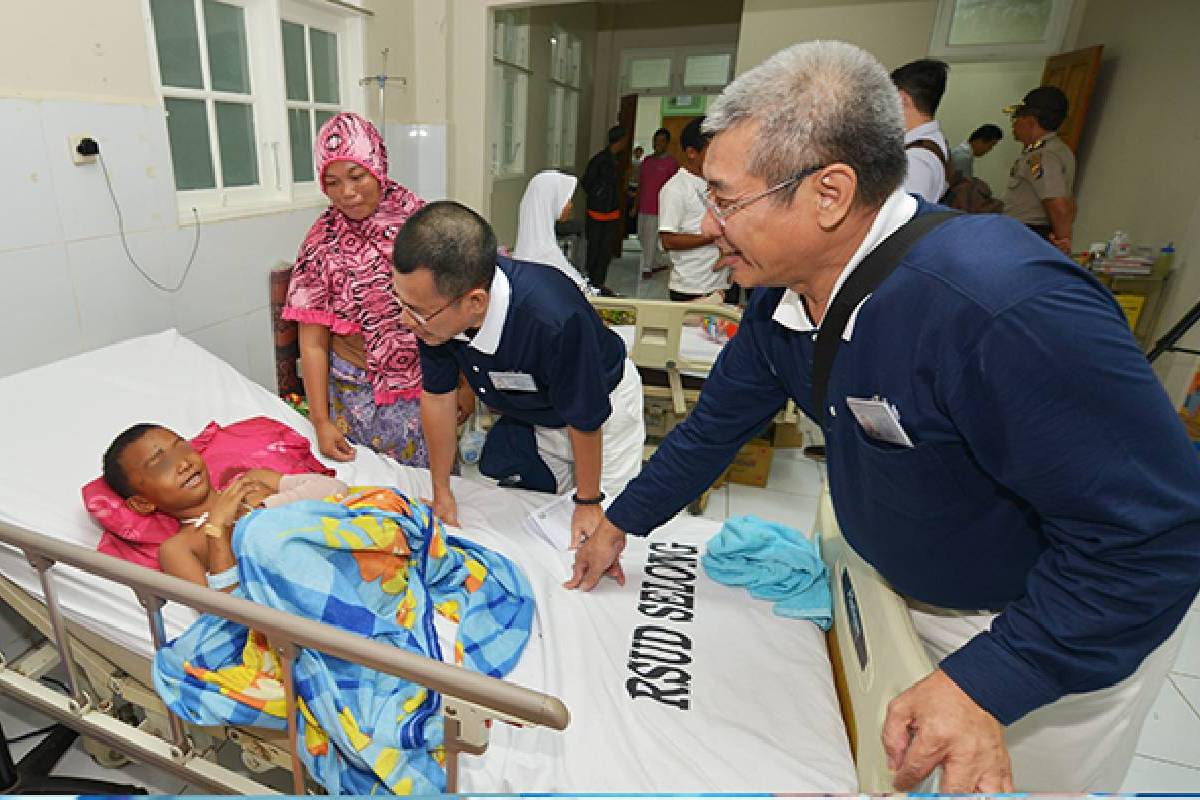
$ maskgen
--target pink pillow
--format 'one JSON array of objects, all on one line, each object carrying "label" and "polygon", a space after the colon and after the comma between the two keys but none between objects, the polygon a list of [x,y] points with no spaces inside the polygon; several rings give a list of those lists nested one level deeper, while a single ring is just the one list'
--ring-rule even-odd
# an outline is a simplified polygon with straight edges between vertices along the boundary
[{"label": "pink pillow", "polygon": [[[286,474],[318,473],[333,476],[334,471],[326,467],[312,454],[309,440],[282,422],[265,417],[255,417],[222,427],[213,421],[190,442],[206,461],[214,486],[221,490],[241,473],[254,468],[263,468]],[[97,551],[158,570],[157,548],[178,531],[179,522],[166,514],[139,515],[128,508],[122,498],[100,476],[82,488],[84,504],[92,518],[105,530]]]}]

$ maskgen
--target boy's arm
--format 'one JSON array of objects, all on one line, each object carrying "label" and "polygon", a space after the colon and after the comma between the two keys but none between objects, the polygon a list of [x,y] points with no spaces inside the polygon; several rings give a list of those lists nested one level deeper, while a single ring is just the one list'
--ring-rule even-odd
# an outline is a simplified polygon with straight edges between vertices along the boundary
[{"label": "boy's arm", "polygon": [[197,551],[196,545],[203,547],[205,543],[197,540],[199,535],[189,526],[185,526],[180,533],[164,542],[159,549],[158,557],[160,566],[164,573],[202,586],[207,586],[206,571],[203,560],[203,551]]}]

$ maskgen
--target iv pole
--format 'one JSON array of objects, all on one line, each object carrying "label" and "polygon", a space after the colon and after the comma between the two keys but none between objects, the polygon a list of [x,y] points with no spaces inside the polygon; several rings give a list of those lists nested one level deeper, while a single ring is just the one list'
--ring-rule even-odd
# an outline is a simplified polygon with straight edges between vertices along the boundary
[{"label": "iv pole", "polygon": [[407,79],[402,76],[387,75],[387,61],[390,48],[385,48],[381,51],[382,65],[380,73],[376,75],[369,75],[362,78],[358,82],[361,87],[367,87],[373,83],[377,85],[379,94],[379,119],[378,128],[386,146],[386,87],[389,82],[397,82],[402,87],[407,86]]}]

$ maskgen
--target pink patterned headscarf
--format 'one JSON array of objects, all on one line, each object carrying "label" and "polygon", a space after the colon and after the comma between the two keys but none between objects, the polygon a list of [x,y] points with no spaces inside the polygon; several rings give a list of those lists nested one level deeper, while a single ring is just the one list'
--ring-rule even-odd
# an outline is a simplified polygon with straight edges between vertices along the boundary
[{"label": "pink patterned headscarf", "polygon": [[412,332],[400,323],[400,308],[392,290],[391,260],[394,238],[405,221],[424,205],[424,201],[388,177],[386,146],[378,131],[369,121],[352,112],[343,112],[327,121],[319,131],[314,149],[320,186],[328,166],[336,161],[351,161],[367,169],[381,184],[380,204],[372,215],[356,222],[331,205],[316,220],[305,237],[296,260],[283,313],[285,319],[325,325],[335,334],[363,334],[367,368],[377,404],[388,405],[399,399],[412,399],[420,395],[421,375],[417,341]]}]

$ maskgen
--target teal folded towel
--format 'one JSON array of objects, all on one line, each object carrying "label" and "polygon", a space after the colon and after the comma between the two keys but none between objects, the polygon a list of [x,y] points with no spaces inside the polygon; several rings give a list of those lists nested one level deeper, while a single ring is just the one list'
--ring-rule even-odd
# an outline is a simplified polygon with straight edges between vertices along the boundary
[{"label": "teal folded towel", "polygon": [[720,530],[708,543],[701,563],[709,577],[723,584],[746,587],[754,598],[775,601],[774,613],[780,616],[810,620],[826,631],[831,627],[831,599],[828,571],[816,547],[797,530],[750,515],[728,519]]}]

